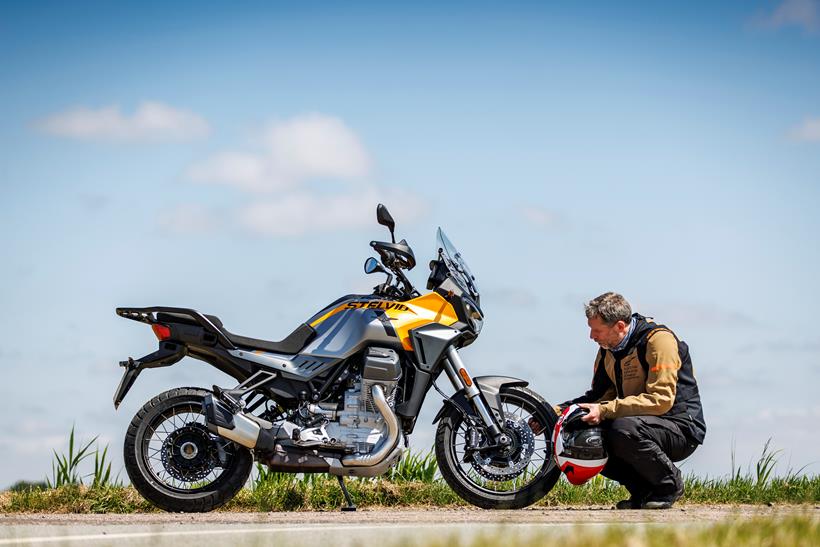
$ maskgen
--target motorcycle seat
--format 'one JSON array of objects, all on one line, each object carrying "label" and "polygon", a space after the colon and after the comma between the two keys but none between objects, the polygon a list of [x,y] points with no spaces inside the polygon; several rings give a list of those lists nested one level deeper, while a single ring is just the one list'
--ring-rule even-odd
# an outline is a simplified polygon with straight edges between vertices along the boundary
[{"label": "motorcycle seat", "polygon": [[[253,350],[257,349],[275,353],[296,354],[315,336],[315,330],[309,325],[304,323],[300,325],[284,339],[280,341],[271,341],[241,336],[227,331],[219,318],[213,315],[203,314],[213,325],[223,333],[228,340],[236,346]],[[160,311],[157,315],[157,322],[175,322],[194,325],[198,325],[195,319],[187,315]]]}]

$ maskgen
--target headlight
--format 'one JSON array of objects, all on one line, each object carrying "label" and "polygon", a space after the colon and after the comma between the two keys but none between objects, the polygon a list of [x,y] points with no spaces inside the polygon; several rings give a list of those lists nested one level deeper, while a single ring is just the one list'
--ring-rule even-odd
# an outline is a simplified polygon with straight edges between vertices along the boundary
[{"label": "headlight", "polygon": [[480,332],[483,326],[483,315],[479,308],[476,305],[469,301],[465,301],[465,309],[467,317],[472,326],[477,334]]}]

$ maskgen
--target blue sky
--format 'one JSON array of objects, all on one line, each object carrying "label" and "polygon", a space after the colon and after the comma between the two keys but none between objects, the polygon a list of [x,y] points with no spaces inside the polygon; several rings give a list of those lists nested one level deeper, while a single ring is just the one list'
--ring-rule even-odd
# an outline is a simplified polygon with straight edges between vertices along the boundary
[{"label": "blue sky", "polygon": [[[820,190],[820,4],[815,0],[775,2],[585,4],[503,3],[415,4],[411,6],[261,3],[227,4],[4,4],[0,9],[0,179],[1,303],[7,311],[0,319],[0,410],[12,420],[0,437],[5,462],[0,483],[41,478],[50,468],[50,449],[62,447],[73,422],[87,438],[97,434],[118,454],[128,421],[147,398],[172,386],[225,384],[225,378],[194,361],[144,374],[117,413],[110,405],[122,358],[149,353],[156,342],[149,329],[114,316],[115,306],[180,305],[219,315],[232,331],[276,340],[340,294],[365,291],[377,281],[360,271],[371,240],[385,235],[374,219],[376,202],[385,201],[423,265],[433,252],[435,227],[441,225],[467,257],[480,282],[487,319],[484,333],[464,355],[474,374],[501,373],[527,378],[551,402],[577,395],[588,386],[596,347],[588,340],[581,303],[609,289],[624,293],[641,312],[671,326],[691,346],[710,428],[706,443],[684,468],[713,476],[727,473],[733,443],[740,463],[755,458],[769,436],[794,468],[820,460],[820,441],[813,437],[820,411],[814,392],[820,368],[820,337],[815,328],[820,260],[816,206]],[[430,446],[437,396],[431,394],[413,441],[418,450]],[[426,275],[421,265],[410,276],[421,287]]]}]

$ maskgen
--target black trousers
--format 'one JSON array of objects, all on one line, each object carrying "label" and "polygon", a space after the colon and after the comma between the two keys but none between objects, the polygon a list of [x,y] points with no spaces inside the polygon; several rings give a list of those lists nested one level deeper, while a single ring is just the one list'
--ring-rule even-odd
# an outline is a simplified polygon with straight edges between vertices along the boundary
[{"label": "black trousers", "polygon": [[698,445],[687,437],[679,425],[673,420],[667,418],[654,416],[631,416],[603,422],[604,438],[609,458],[606,466],[602,472],[604,476],[620,483],[636,498],[651,494],[661,496],[671,495],[684,488],[680,471],[673,462],[683,460],[693,453]]}]

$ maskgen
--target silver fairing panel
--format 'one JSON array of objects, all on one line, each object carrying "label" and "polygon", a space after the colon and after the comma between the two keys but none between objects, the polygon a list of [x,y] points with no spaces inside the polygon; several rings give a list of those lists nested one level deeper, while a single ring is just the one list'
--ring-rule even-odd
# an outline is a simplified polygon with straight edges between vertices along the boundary
[{"label": "silver fairing panel", "polygon": [[392,326],[388,317],[381,310],[363,309],[349,309],[334,314],[315,327],[317,335],[301,353],[315,357],[345,359],[371,345],[401,349],[401,343]]},{"label": "silver fairing panel", "polygon": [[289,375],[306,381],[322,374],[339,363],[341,359],[329,358],[316,358],[311,356],[299,354],[295,355],[285,355],[258,350],[252,351],[235,349],[228,352],[235,357],[261,365],[269,369],[280,371]]},{"label": "silver fairing panel", "polygon": [[[369,346],[374,345],[403,351],[400,340],[393,329],[389,319],[382,310],[362,309],[351,309],[341,311],[327,318],[315,327],[316,335],[310,343],[297,355],[286,355],[263,351],[229,350],[233,356],[308,380],[320,375],[337,364]],[[368,297],[350,296],[349,301],[360,301]],[[342,303],[346,299],[342,299],[336,303]]]}]

